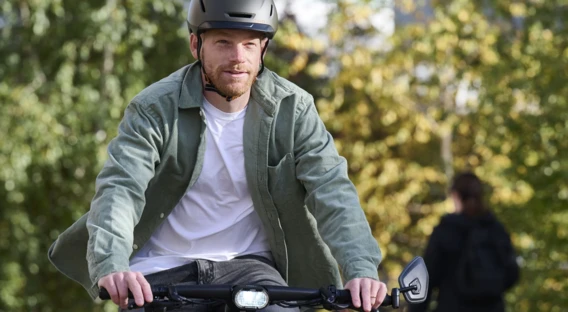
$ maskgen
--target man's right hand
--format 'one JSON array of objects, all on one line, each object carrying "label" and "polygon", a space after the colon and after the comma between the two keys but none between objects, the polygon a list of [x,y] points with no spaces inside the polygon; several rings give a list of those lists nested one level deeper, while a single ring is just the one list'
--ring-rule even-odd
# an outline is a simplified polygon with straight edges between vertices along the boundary
[{"label": "man's right hand", "polygon": [[126,309],[128,304],[128,289],[133,295],[136,305],[143,306],[145,302],[152,302],[153,297],[150,285],[145,278],[140,272],[115,272],[105,276],[98,281],[99,288],[105,288],[108,292],[113,302],[123,309]]}]

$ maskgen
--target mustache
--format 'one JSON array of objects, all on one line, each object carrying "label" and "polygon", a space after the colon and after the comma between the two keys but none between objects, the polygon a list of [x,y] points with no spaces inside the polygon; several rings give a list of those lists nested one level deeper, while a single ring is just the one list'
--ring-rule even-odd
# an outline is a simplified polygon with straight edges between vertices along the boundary
[{"label": "mustache", "polygon": [[248,66],[241,64],[235,64],[237,65],[221,66],[218,69],[218,71],[243,72],[249,73],[252,72],[252,68],[251,68]]}]

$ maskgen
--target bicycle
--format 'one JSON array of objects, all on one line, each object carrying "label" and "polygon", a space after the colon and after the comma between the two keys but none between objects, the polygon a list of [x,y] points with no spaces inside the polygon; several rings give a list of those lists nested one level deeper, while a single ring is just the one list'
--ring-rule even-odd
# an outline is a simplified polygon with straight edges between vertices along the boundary
[{"label": "bicycle", "polygon": [[[290,308],[297,307],[320,308],[331,310],[351,309],[364,311],[351,305],[351,296],[349,290],[339,289],[332,285],[318,289],[281,286],[239,285],[152,285],[152,292],[155,300],[151,303],[146,303],[143,307],[151,307],[156,310],[161,311],[176,308],[189,304],[225,304],[225,311],[229,312],[240,311],[256,311],[271,305],[277,305]],[[391,289],[391,295],[387,295],[381,306],[391,306],[397,309],[400,305],[399,295],[403,294],[406,301],[411,304],[424,302],[428,292],[428,274],[425,263],[421,257],[415,257],[403,270],[398,278],[400,287]],[[108,292],[103,287],[98,296],[104,300],[110,299]],[[131,301],[128,310],[141,308]]]}]

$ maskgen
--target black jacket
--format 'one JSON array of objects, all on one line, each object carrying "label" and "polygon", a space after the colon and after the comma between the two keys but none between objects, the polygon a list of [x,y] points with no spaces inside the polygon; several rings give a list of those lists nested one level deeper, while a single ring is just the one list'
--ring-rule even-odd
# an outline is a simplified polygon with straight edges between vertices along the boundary
[{"label": "black jacket", "polygon": [[[465,312],[472,311],[501,312],[505,310],[502,296],[491,302],[486,302],[466,300],[460,297],[456,290],[456,274],[457,264],[470,229],[477,222],[492,226],[492,233],[499,235],[507,241],[510,254],[514,253],[509,236],[502,224],[497,220],[493,214],[489,213],[483,216],[475,218],[470,218],[460,214],[449,214],[442,218],[439,225],[434,228],[424,255],[424,260],[428,270],[430,279],[429,286],[429,293],[427,301],[421,304],[410,306],[410,312],[419,312],[426,311],[429,304],[432,299],[432,289],[438,292],[436,312],[455,311]],[[507,289],[517,282],[519,275],[519,269],[515,262],[507,271],[505,284]]]}]

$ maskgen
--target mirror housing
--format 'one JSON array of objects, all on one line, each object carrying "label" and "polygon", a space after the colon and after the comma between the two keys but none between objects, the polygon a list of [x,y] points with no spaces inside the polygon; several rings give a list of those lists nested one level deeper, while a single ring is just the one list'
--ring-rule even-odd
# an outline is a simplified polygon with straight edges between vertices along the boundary
[{"label": "mirror housing", "polygon": [[[421,303],[425,301],[428,295],[429,277],[425,263],[422,257],[415,257],[403,270],[398,279],[400,286],[406,301],[411,304]],[[404,291],[407,289],[411,289],[412,290]]]}]

